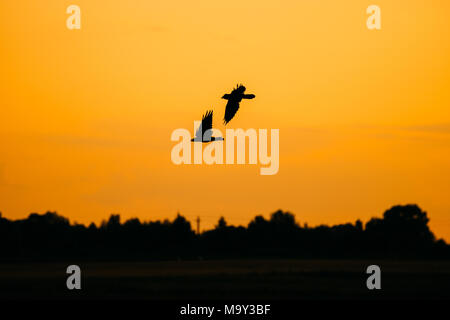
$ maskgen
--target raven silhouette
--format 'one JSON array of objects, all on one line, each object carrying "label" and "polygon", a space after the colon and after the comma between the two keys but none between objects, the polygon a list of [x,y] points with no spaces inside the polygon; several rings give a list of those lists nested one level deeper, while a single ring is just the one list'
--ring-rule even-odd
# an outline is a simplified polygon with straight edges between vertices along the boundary
[{"label": "raven silhouette", "polygon": [[200,125],[195,134],[195,137],[190,141],[195,142],[201,142],[205,143],[213,141],[216,141],[225,140],[221,137],[213,137],[212,134],[212,124],[213,112],[214,111],[210,110],[203,115],[201,124]]},{"label": "raven silhouette", "polygon": [[230,94],[226,94],[222,96],[222,99],[224,99],[228,100],[225,111],[224,120],[224,124],[226,125],[234,116],[238,110],[242,99],[251,99],[255,98],[255,94],[244,94],[246,87],[241,84],[236,86],[236,87]]}]

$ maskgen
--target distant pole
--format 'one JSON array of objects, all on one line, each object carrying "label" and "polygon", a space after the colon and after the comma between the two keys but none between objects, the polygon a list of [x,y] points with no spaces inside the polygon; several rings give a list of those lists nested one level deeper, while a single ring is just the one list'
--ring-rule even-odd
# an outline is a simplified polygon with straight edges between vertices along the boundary
[{"label": "distant pole", "polygon": [[197,234],[200,235],[200,217],[197,217],[197,221],[196,219],[197,225]]}]

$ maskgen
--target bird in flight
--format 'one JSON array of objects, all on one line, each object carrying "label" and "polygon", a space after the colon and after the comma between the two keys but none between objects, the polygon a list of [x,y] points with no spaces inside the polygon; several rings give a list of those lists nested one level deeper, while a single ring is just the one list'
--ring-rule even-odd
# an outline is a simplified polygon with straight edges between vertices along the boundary
[{"label": "bird in flight", "polygon": [[246,89],[241,83],[241,85],[237,85],[237,86],[230,94],[226,94],[222,96],[222,99],[224,99],[228,100],[225,111],[224,122],[225,125],[232,119],[238,110],[239,108],[240,103],[242,99],[251,99],[255,98],[255,94],[244,94],[244,93]]},{"label": "bird in flight", "polygon": [[212,122],[213,112],[214,111],[210,110],[203,115],[201,124],[200,125],[195,134],[195,137],[190,141],[195,142],[201,142],[205,143],[213,141],[217,141],[224,140],[223,137],[213,137],[212,134]]}]

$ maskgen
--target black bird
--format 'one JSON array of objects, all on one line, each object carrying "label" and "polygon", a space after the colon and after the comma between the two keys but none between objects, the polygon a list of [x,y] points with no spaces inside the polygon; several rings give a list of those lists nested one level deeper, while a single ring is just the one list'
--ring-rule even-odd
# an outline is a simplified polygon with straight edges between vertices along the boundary
[{"label": "black bird", "polygon": [[241,83],[241,85],[237,85],[237,86],[230,94],[226,94],[222,96],[222,99],[224,99],[228,100],[226,107],[224,119],[224,124],[226,125],[234,116],[238,110],[239,108],[240,103],[242,99],[251,99],[255,98],[255,94],[244,94],[244,93],[246,89]]},{"label": "black bird", "polygon": [[210,110],[203,115],[201,124],[200,125],[195,134],[195,137],[190,141],[195,142],[201,142],[205,143],[213,141],[216,141],[225,140],[221,137],[212,137],[212,122],[213,112],[214,111]]}]

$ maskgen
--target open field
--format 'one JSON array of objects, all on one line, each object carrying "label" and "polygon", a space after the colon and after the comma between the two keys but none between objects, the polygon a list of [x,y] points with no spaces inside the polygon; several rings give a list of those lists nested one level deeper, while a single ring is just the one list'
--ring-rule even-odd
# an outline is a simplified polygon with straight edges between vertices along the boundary
[{"label": "open field", "polygon": [[[373,261],[351,260],[213,260],[209,261],[124,262],[78,263],[74,261],[63,263],[1,263],[0,268],[0,299],[7,299],[92,299],[155,299],[159,300],[174,299],[337,299],[387,299],[450,298],[450,261],[401,261],[383,260]],[[82,271],[82,290],[66,290],[66,267],[71,264],[78,264]],[[366,287],[366,267],[372,264],[380,265],[382,271],[381,290],[369,291]]]}]

